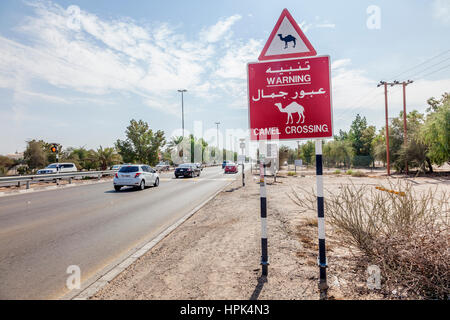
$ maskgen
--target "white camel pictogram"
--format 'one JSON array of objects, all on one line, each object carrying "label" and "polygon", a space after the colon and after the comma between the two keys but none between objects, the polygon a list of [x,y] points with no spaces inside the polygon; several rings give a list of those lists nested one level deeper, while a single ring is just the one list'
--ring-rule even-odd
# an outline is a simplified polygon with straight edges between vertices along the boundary
[{"label": "white camel pictogram", "polygon": [[289,124],[289,120],[291,120],[291,125],[294,122],[292,114],[296,113],[299,115],[299,119],[296,124],[300,123],[300,120],[303,119],[302,122],[303,124],[305,120],[304,111],[304,107],[295,102],[290,103],[287,107],[283,109],[281,103],[276,103],[275,106],[283,113],[288,113],[288,117],[286,125],[287,124]]}]

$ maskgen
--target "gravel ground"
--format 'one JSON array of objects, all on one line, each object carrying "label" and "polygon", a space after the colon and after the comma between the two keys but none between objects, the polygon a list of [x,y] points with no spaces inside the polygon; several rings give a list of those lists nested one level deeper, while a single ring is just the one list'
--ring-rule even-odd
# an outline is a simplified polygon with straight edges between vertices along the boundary
[{"label": "gravel ground", "polygon": [[[269,265],[269,275],[267,279],[260,278],[260,213],[258,176],[247,175],[247,185],[243,189],[239,180],[233,183],[151,250],[129,267],[95,295],[93,299],[283,299],[291,300],[318,299],[317,232],[316,212],[301,213],[289,196],[296,187],[307,188],[315,187],[315,177],[312,171],[302,171],[295,177],[288,177],[284,171],[275,184],[272,177],[267,177]],[[367,289],[365,272],[358,267],[353,252],[339,245],[339,237],[328,224],[326,227],[329,295],[329,299],[379,299],[384,297]],[[330,192],[336,192],[342,183],[388,186],[388,178],[379,173],[368,173],[370,177],[354,178],[343,175],[325,175],[324,186]],[[450,190],[449,178],[410,178],[415,188],[435,187]]]}]

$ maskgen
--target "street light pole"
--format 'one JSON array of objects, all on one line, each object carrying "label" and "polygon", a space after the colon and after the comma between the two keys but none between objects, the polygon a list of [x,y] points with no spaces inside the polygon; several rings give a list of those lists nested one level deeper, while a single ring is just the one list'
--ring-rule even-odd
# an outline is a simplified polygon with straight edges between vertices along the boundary
[{"label": "street light pole", "polygon": [[182,133],[184,139],[184,100],[183,93],[188,91],[186,89],[182,89],[177,91],[181,93],[182,103]]},{"label": "street light pole", "polygon": [[217,129],[217,139],[216,143],[217,145],[217,149],[215,155],[216,160],[218,156],[219,153],[220,155],[219,148],[219,126],[220,122],[215,122]]}]

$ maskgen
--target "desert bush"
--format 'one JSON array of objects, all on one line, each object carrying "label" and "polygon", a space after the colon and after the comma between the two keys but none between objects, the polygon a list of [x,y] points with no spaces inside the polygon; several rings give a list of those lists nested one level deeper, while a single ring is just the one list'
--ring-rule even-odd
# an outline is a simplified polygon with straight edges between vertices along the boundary
[{"label": "desert bush", "polygon": [[341,170],[338,169],[334,171],[334,174],[341,174]]},{"label": "desert bush", "polygon": [[[356,246],[367,262],[379,266],[381,270],[383,283],[382,290],[387,296],[392,296],[394,291],[410,298],[439,299],[449,299],[450,287],[450,262],[449,211],[447,195],[444,191],[438,198],[436,191],[431,189],[426,192],[416,192],[412,189],[411,184],[399,182],[395,184],[391,184],[388,189],[397,190],[397,193],[385,192],[366,185],[358,186],[353,184],[341,185],[340,191],[336,194],[330,193],[325,198],[325,214],[327,219],[340,235],[343,245],[350,247]],[[291,197],[295,203],[306,210],[316,209],[316,198],[314,192],[303,191],[301,197],[295,190]]]},{"label": "desert bush", "polygon": [[353,173],[353,171],[351,170],[347,170],[346,173],[348,175],[352,175]]},{"label": "desert bush", "polygon": [[291,171],[289,171],[288,174],[288,176],[296,176],[296,173]]},{"label": "desert bush", "polygon": [[367,175],[367,174],[361,171],[354,171],[356,172],[352,172],[351,175],[353,177],[366,177]]}]

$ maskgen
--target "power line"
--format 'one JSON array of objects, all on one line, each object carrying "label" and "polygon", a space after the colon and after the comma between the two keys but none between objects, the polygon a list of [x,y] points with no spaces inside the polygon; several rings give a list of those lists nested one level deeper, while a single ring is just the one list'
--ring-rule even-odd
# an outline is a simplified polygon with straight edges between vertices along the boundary
[{"label": "power line", "polygon": [[447,53],[450,52],[450,49],[449,49],[437,55],[432,57],[421,63],[415,66],[404,71],[397,75],[390,78],[390,79],[394,79],[399,77],[400,76],[425,64],[430,61]]},{"label": "power line", "polygon": [[[347,109],[343,112],[338,115],[341,117],[352,111],[358,111],[362,109],[362,108],[366,108],[372,106],[377,101],[375,100],[368,105],[364,106],[357,106],[369,100],[374,98],[381,93],[374,92],[378,89],[374,88],[374,89],[360,98],[357,99],[355,103],[354,103]],[[450,51],[450,49],[443,52],[428,59],[421,63],[406,70],[391,78],[391,79],[396,78],[401,75],[407,74],[407,73],[436,59],[444,55]],[[422,77],[428,76],[435,73],[440,71],[449,67],[450,65],[447,66],[421,76]],[[431,68],[440,64],[450,59],[450,57],[443,60],[426,68]],[[411,78],[419,75],[426,70],[423,70],[416,72],[408,77]],[[398,88],[396,86],[390,93],[396,92]]]}]

